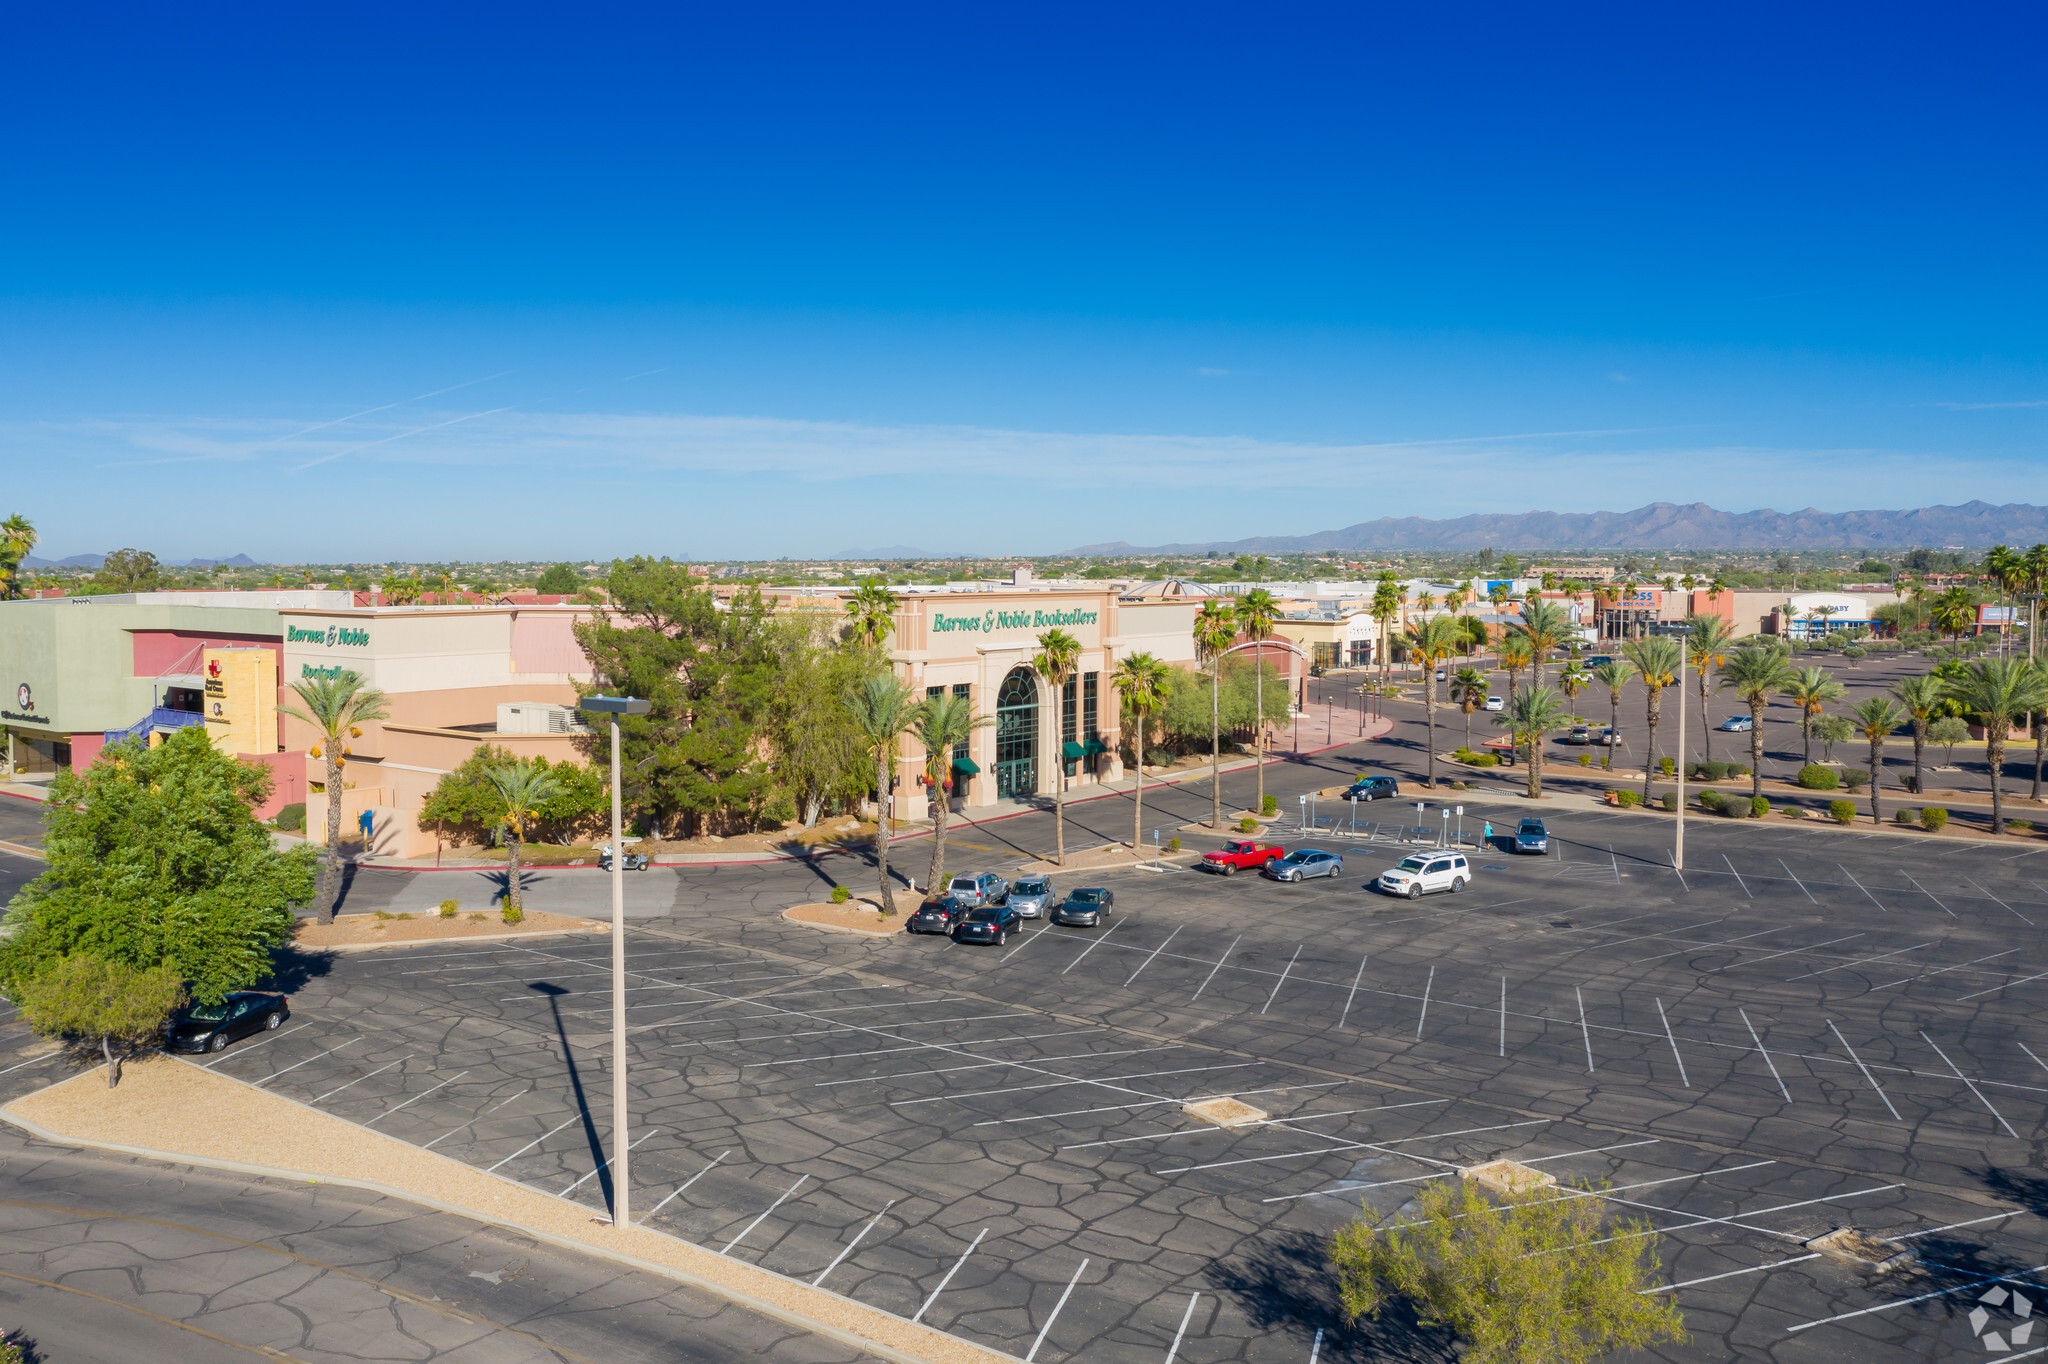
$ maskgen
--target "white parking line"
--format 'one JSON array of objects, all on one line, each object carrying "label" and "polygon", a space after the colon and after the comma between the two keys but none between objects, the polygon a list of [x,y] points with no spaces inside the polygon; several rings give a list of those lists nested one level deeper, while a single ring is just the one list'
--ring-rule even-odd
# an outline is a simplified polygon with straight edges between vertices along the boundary
[{"label": "white parking line", "polygon": [[[757,1034],[743,1037],[669,1044],[666,1049],[681,1049],[690,1047],[731,1046],[760,1041],[777,1041],[854,1032],[862,1032],[880,1036],[889,1036],[857,1025],[848,1024],[791,1033]],[[888,1027],[898,1029],[1035,1016],[1031,1010],[1007,1013],[895,1022]],[[767,1021],[722,1019],[709,1021],[731,1026],[747,1021]],[[917,1043],[899,1050],[918,1050],[930,1044]],[[845,1012],[851,1010],[830,1010],[826,1011],[811,1011],[812,1014]],[[907,1008],[918,1002],[912,1001],[900,1005]],[[896,1007],[892,1004],[860,1007]],[[931,1002],[957,1002],[952,999]],[[799,1061],[819,1058],[796,1058]]]},{"label": "white parking line", "polygon": [[[1235,1126],[1232,1130],[1242,1131],[1250,1128],[1313,1122],[1329,1118],[1423,1106],[1433,1106],[1453,1101],[1449,1099],[1433,1099],[1399,1104],[1381,1105],[1357,1109],[1295,1115],[1282,1119],[1267,1119]],[[1164,1132],[1059,1146],[1056,1150],[1086,1149],[1191,1136],[1214,1136],[1215,1129],[1207,1125]]]},{"label": "white parking line", "polygon": [[410,1057],[408,1055],[356,1079],[348,1082],[312,1099],[307,1101],[310,1104],[316,1104],[356,1084],[404,1063]]},{"label": "white parking line", "polygon": [[61,1051],[55,1051],[5,1068],[0,1070],[0,1075],[5,1075],[17,1070],[44,1063],[57,1058],[63,1054]]},{"label": "white parking line", "polygon": [[584,1115],[579,1111],[563,1123],[487,1168],[485,1172],[490,1173],[538,1146],[555,1134],[582,1119]]},{"label": "white parking line", "polygon": [[1895,1241],[1902,1241],[1949,1230],[1978,1225],[1988,1222],[1998,1221],[2034,1211],[2029,1209],[2015,1209],[2008,1212],[1936,1227],[1928,1228],[1918,1231],[1894,1235],[1888,1238]]},{"label": "white parking line", "polygon": [[1360,965],[1352,983],[1337,1027],[1342,1030],[1348,1017],[1348,1012],[1354,1001],[1363,972],[1369,959],[1369,954],[1362,956]]},{"label": "white parking line", "polygon": [[1850,961],[1785,979],[1788,983],[1870,963],[1884,960],[1937,945],[1933,939],[1907,948]]},{"label": "white parking line", "polygon": [[[956,1095],[945,1095],[890,1102],[890,1106],[910,1106],[933,1102],[958,1100],[1076,1085],[1094,1085],[1111,1086],[1120,1081],[1263,1065],[1268,1063],[1255,1061],[1156,1072],[1140,1073],[1099,1078],[1070,1078],[1039,1084],[972,1092]],[[1126,1089],[1125,1092],[1140,1092]]]},{"label": "white parking line", "polygon": [[1932,901],[1952,918],[1957,917],[1940,899],[1924,889],[1910,873],[1905,873],[1902,868],[1901,874],[1923,895]]},{"label": "white parking line", "polygon": [[2018,911],[2002,899],[1998,897],[1972,878],[1965,876],[1964,879],[1974,886],[1983,894],[2032,927],[2035,922]]},{"label": "white parking line", "polygon": [[1280,990],[1305,944],[1297,946],[1293,955],[1275,983],[1266,1003],[1259,1012],[1263,1016],[1277,997]]},{"label": "white parking line", "polygon": [[1094,938],[1086,949],[1060,973],[1063,975],[1070,971],[1090,954],[1116,930],[1121,924],[1112,925]]},{"label": "white parking line", "polygon": [[705,1167],[666,1196],[641,1218],[643,1225],[671,1201],[731,1154],[730,1150],[722,1152]]},{"label": "white parking line", "polygon": [[1498,1055],[1503,1059],[1505,1055],[1505,1033],[1507,985],[1507,978],[1504,974],[1500,979],[1501,983],[1499,1006],[1499,1022]]},{"label": "white parking line", "polygon": [[1787,1328],[1788,1333],[1882,1312],[1919,1302],[1947,1296],[1989,1283],[2013,1282],[2048,1268],[2048,1262],[2005,1275],[1983,1277],[1944,1289],[1898,1299],[1875,1306],[1797,1324]]},{"label": "white parking line", "polygon": [[1003,957],[999,958],[998,965],[1003,964],[1051,930],[1052,925],[1048,922],[1030,934],[1020,943],[1006,952]]},{"label": "white parking line", "polygon": [[[468,1129],[472,1127],[484,1117],[528,1094],[532,1093],[537,1086],[530,1084],[527,1088],[512,1096],[503,1100],[480,1113],[468,1122],[446,1132],[426,1143],[422,1149],[429,1149],[447,1137]],[[366,1126],[373,1124],[387,1114],[377,1119],[370,1119]],[[434,1091],[431,1089],[414,1098],[420,1098]],[[405,1104],[399,1105],[400,1109],[415,1100],[408,1099]],[[459,1078],[460,1074],[467,1074],[466,1070],[451,1078]],[[436,1085],[432,1089],[439,1089],[442,1085]],[[443,1084],[451,1083],[452,1081],[444,1081]],[[393,1108],[392,1113],[398,1110]]]},{"label": "white parking line", "polygon": [[1590,1033],[1587,1023],[1581,987],[1575,985],[1575,997],[1577,1001],[1587,1064],[1588,1073],[1592,1074],[1595,1070],[1593,1056],[1590,1045]]},{"label": "white parking line", "polygon": [[1962,1073],[1939,1047],[1923,1030],[1920,1034],[1923,1038],[1955,1075],[1979,1100],[1992,1114],[2009,1135],[2017,1139],[2019,1135],[1970,1079]]},{"label": "white parking line", "polygon": [[1765,1049],[1753,1024],[1747,1017],[1746,1012],[1739,1008],[1738,1012],[1751,1034],[1757,1050],[1766,1062],[1787,1103],[1792,1101],[1788,1090],[1769,1054]]},{"label": "white parking line", "polygon": [[821,1285],[824,1278],[844,1260],[879,1222],[897,1200],[891,1199],[861,1229],[820,1273],[812,1282],[813,1288]]},{"label": "white parking line", "polygon": [[1821,1258],[1820,1251],[1781,1260],[1768,1264],[1701,1277],[1666,1285],[1638,1290],[1639,1295],[1659,1294],[1739,1276],[1773,1270],[1782,1267]]},{"label": "white parking line", "polygon": [[260,1080],[250,1082],[253,1087],[259,1087],[271,1080],[311,1062],[320,1059],[362,1039],[351,1038],[341,1044],[272,1073]]},{"label": "white parking line", "polygon": [[1959,997],[1956,1002],[1962,1002],[2036,980],[2048,977],[2048,972],[2041,972],[2014,980],[2008,981],[2000,985]]},{"label": "white parking line", "polygon": [[1191,1297],[1163,1364],[1172,1364],[1176,1357],[1200,1294],[1195,1292]]},{"label": "white parking line", "polygon": [[1868,888],[1864,887],[1844,865],[1838,863],[1838,866],[1853,884],[1877,905],[1881,912],[1888,912],[1886,908]]},{"label": "white parking line", "polygon": [[369,1126],[423,1098],[468,1073],[466,1069],[447,1079],[440,1082],[419,1094],[405,1100],[387,1111],[365,1121],[364,1126]]},{"label": "white parking line", "polygon": [[1204,1163],[1195,1165],[1158,1170],[1152,1173],[1160,1176],[1291,1159],[1298,1159],[1351,1150],[1384,1150],[1426,1164],[1449,1165],[1444,1162],[1403,1152],[1392,1152],[1389,1148],[1409,1142],[1441,1139],[1455,1136],[1548,1124],[1555,1119],[1536,1119],[1442,1133],[1428,1133],[1380,1142],[1347,1142],[1318,1149]]},{"label": "white parking line", "polygon": [[1421,1001],[1415,1038],[1418,1043],[1421,1039],[1433,984],[1435,965],[1431,964]]},{"label": "white parking line", "polygon": [[859,1084],[879,1083],[901,1079],[913,1079],[990,1068],[1007,1067],[1036,1068],[1038,1063],[1059,1063],[1182,1048],[1182,1044],[1160,1044],[1150,1047],[1121,1049],[1103,1052],[1081,1053],[1063,1057],[1041,1057],[1019,1062],[993,1061],[941,1068],[929,1068],[917,1071],[893,1073],[887,1075],[815,1082],[812,1087],[835,1087]]},{"label": "white parking line", "polygon": [[1737,880],[1739,885],[1744,891],[1747,898],[1754,900],[1754,895],[1749,890],[1739,871],[1732,862],[1732,860],[1724,853],[1724,860]]},{"label": "white parking line", "polygon": [[[612,1159],[607,1155],[593,1170],[578,1178],[562,1191],[559,1197],[566,1197],[588,1180],[595,1177],[608,1167]],[[627,1150],[635,1149],[658,1132],[659,1128],[651,1129],[640,1138],[629,1145]]]},{"label": "white parking line", "polygon": [[972,1254],[986,1235],[988,1228],[984,1227],[977,1235],[967,1249],[948,1271],[939,1284],[925,1300],[911,1320],[912,1324],[917,1324],[932,1304],[949,1283],[959,1269]]},{"label": "white parking line", "polygon": [[1225,953],[1219,958],[1215,965],[1191,998],[1191,1002],[1198,998],[1223,965],[1242,938],[1240,934],[1226,949]]},{"label": "white parking line", "polygon": [[1164,1104],[1186,1104],[1221,1098],[1238,1098],[1275,1093],[1282,1093],[1339,1086],[1351,1081],[1340,1080],[1304,1085],[1277,1086],[1246,1091],[1236,1091],[1194,1096],[1186,1099],[1168,1098],[1149,1099],[1138,1103],[1102,1106],[1044,1114],[1034,1114],[1004,1119],[978,1121],[971,1126],[1006,1125],[1022,1122],[1111,1113]]},{"label": "white parking line", "polygon": [[1915,976],[1889,982],[1884,985],[1872,987],[1872,992],[1958,970],[2026,950],[2022,947],[2016,947],[1965,962],[1927,972],[1923,972]]},{"label": "white parking line", "polygon": [[804,1173],[788,1190],[751,1222],[719,1251],[719,1255],[725,1255],[794,1193],[810,1177]]},{"label": "white parking line", "polygon": [[[925,1049],[924,1044],[919,1043],[899,1047],[878,1049],[852,1053],[830,1053],[766,1062],[745,1063],[740,1069],[773,1067],[789,1065],[862,1058]],[[1018,1042],[1083,1034],[1104,1030],[1099,1027],[1076,1028],[1041,1034],[1015,1035],[967,1044],[974,1046],[1005,1046]],[[992,1016],[997,1018],[1025,1016],[1025,1014]]]},{"label": "white parking line", "polygon": [[1789,864],[1781,857],[1779,860],[1793,882],[1812,903],[1819,904],[1816,899],[1792,870]]},{"label": "white parking line", "polygon": [[2035,1064],[2045,1070],[2048,1070],[2048,1063],[2044,1063],[2034,1052],[2023,1043],[2017,1043],[2021,1050],[2026,1053]]},{"label": "white parking line", "polygon": [[1754,966],[1783,956],[1816,951],[1820,948],[1866,936],[1863,931],[1824,942],[1776,951],[1754,959],[1746,963],[1731,963],[1729,967],[1717,968],[1713,973],[1732,968],[1737,965]]},{"label": "white parking line", "polygon": [[1661,999],[1657,997],[1656,1002],[1661,1022],[1681,1077],[1682,1086],[1689,1089],[1689,1081],[1669,1023]]},{"label": "white parking line", "polygon": [[282,1029],[236,1051],[219,1055],[212,1060],[201,1064],[201,1068],[209,1069],[229,1059],[235,1059],[247,1054],[261,1046],[274,1042],[312,1025],[310,1020],[294,1027]]},{"label": "white parking line", "polygon": [[1137,978],[1140,973],[1146,968],[1175,937],[1184,925],[1176,925],[1166,938],[1145,958],[1131,974],[1124,983],[1124,987],[1128,988]]},{"label": "white parking line", "polygon": [[1032,1347],[1025,1357],[1025,1364],[1032,1364],[1039,1349],[1067,1301],[1080,1277],[1090,1262],[1088,1258],[1083,1258],[1049,1316],[1034,1340]]}]

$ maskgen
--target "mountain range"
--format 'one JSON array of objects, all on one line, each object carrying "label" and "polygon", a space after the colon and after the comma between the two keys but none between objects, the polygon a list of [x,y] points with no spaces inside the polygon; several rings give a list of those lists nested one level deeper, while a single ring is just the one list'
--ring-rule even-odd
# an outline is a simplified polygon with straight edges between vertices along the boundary
[{"label": "mountain range", "polygon": [[1994,505],[1975,499],[1963,505],[1831,513],[1817,510],[1724,512],[1704,504],[1653,503],[1629,512],[1485,514],[1440,520],[1386,517],[1329,531],[1138,547],[1122,541],[1090,545],[1070,552],[1079,555],[1242,553],[1266,554],[1337,551],[1482,550],[1593,551],[1597,550],[1744,549],[1788,550],[1983,547],[2001,543],[2023,546],[2048,541],[2048,507],[2025,504]]},{"label": "mountain range", "polygon": [[[26,556],[22,561],[22,566],[33,569],[59,567],[78,567],[96,570],[103,566],[106,556],[103,552],[67,556],[60,559],[48,560],[32,555]],[[257,562],[245,554],[238,554],[232,557],[223,559],[194,558],[174,567],[211,567],[217,565],[227,567],[254,567]]]}]

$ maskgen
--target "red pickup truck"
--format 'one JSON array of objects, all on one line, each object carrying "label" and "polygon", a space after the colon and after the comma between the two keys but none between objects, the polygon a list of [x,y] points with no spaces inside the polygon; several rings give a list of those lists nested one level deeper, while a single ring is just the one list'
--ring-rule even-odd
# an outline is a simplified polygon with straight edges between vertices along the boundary
[{"label": "red pickup truck", "polygon": [[1279,846],[1263,844],[1249,839],[1231,840],[1223,849],[1205,854],[1201,864],[1206,869],[1228,876],[1233,875],[1241,868],[1260,870],[1285,855],[1285,850]]}]

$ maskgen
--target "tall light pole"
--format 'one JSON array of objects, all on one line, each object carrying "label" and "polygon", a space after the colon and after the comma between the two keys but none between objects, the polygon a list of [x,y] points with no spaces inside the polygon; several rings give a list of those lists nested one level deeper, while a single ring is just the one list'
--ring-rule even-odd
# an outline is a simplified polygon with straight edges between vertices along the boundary
[{"label": "tall light pole", "polygon": [[1680,740],[1678,757],[1675,768],[1677,794],[1674,859],[1674,867],[1682,873],[1684,857],[1685,786],[1684,759],[1686,724],[1686,670],[1688,635],[1680,634],[1679,639],[1681,655],[1678,677],[1678,688],[1680,692],[1679,721]]},{"label": "tall light pole", "polygon": [[612,1027],[613,1095],[611,1164],[614,1230],[624,1230],[628,1224],[628,1160],[630,1143],[627,1126],[628,1104],[626,1049],[626,993],[623,894],[624,849],[622,835],[620,715],[647,715],[651,709],[650,701],[633,697],[594,696],[581,699],[579,709],[609,716],[611,765],[612,931],[613,1018]]}]

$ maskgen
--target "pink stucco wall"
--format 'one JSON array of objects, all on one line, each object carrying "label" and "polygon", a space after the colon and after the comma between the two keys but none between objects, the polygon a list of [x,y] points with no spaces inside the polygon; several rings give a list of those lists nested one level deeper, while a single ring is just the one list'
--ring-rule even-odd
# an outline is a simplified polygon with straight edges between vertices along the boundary
[{"label": "pink stucco wall", "polygon": [[96,760],[105,745],[104,733],[80,733],[69,736],[72,759],[72,772],[82,773]]},{"label": "pink stucco wall", "polygon": [[133,647],[133,676],[154,677],[171,672],[201,672],[201,650],[208,647],[229,648],[270,647],[276,656],[279,677],[283,676],[282,643],[278,636],[220,634],[167,630],[139,630],[131,632]]},{"label": "pink stucco wall", "polygon": [[272,769],[273,785],[270,797],[253,812],[258,819],[269,819],[287,804],[303,802],[307,799],[306,773],[307,755],[304,751],[262,754],[239,754],[240,761],[265,765]]},{"label": "pink stucco wall", "polygon": [[592,667],[573,637],[573,626],[584,617],[553,613],[519,613],[514,615],[512,631],[512,660],[514,672],[518,674],[552,673],[561,674],[588,674]]}]

